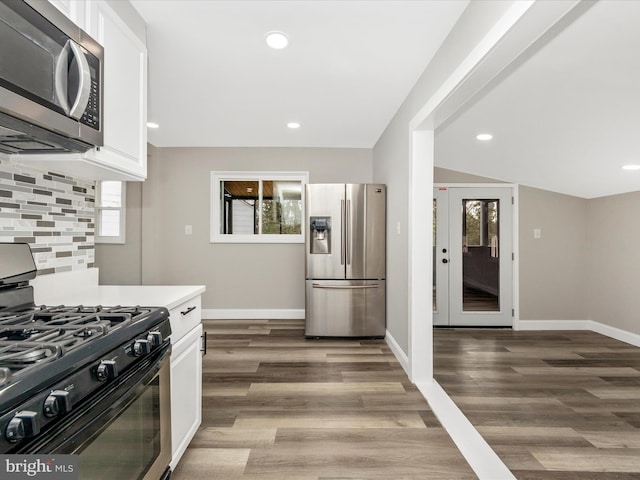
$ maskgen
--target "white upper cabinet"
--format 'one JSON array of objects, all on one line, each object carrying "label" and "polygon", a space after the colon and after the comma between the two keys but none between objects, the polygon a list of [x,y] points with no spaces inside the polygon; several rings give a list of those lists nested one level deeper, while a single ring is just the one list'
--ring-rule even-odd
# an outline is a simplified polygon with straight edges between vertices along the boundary
[{"label": "white upper cabinet", "polygon": [[87,152],[83,157],[88,161],[103,165],[121,173],[130,180],[142,180],[146,178],[147,164],[147,132],[146,128],[147,114],[147,51],[146,46],[111,8],[105,1],[92,0],[85,3],[86,31],[104,47],[104,97],[103,102],[104,146]]},{"label": "white upper cabinet", "polygon": [[85,9],[85,0],[49,0],[49,2],[59,10],[68,18],[81,28],[84,29]]}]

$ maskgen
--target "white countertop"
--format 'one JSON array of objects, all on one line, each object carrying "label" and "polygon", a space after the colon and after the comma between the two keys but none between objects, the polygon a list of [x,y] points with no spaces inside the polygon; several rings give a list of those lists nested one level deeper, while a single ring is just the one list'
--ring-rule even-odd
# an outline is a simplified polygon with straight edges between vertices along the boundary
[{"label": "white countertop", "polygon": [[124,305],[122,306],[162,306],[171,309],[194,297],[202,294],[206,290],[205,286],[134,286],[90,286],[86,288],[68,289],[39,296],[35,299],[37,304],[56,305],[82,305],[93,306],[97,305],[108,306]]}]

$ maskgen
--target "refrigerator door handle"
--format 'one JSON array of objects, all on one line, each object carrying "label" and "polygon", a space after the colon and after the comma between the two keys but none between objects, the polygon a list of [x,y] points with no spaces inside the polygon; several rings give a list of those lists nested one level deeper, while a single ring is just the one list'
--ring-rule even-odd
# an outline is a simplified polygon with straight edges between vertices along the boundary
[{"label": "refrigerator door handle", "polygon": [[353,285],[344,286],[332,285],[328,285],[312,284],[313,289],[314,288],[329,289],[365,289],[378,288],[380,284],[360,285],[361,286]]},{"label": "refrigerator door handle", "polygon": [[351,204],[350,200],[346,200],[346,225],[345,230],[346,260],[345,260],[347,265],[351,265],[350,238],[349,232],[351,227],[350,219],[351,215],[350,214]]},{"label": "refrigerator door handle", "polygon": [[341,229],[342,231],[340,247],[340,259],[341,265],[345,265],[345,253],[346,233],[345,229],[346,225],[345,218],[345,200],[341,200]]}]

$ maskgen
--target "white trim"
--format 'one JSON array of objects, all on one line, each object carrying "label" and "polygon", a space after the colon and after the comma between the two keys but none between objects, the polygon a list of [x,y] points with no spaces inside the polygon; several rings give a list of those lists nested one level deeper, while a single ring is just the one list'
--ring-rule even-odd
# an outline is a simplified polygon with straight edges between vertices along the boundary
[{"label": "white trim", "polygon": [[518,323],[518,330],[523,331],[546,330],[554,331],[555,330],[590,330],[590,320],[520,320]]},{"label": "white trim", "polygon": [[202,318],[205,320],[218,320],[227,319],[231,320],[256,319],[305,319],[305,309],[202,309]]},{"label": "white trim", "polygon": [[479,479],[494,480],[515,480],[516,478],[453,401],[436,381],[415,384],[429,404],[433,412],[454,442]]},{"label": "white trim", "polygon": [[[433,186],[434,153],[433,149],[434,133],[433,115],[449,96],[461,86],[478,66],[524,15],[535,2],[530,0],[514,3],[444,82],[410,121],[408,126],[410,157],[408,188],[408,215],[409,222],[408,237],[408,310],[409,322],[408,335],[410,380],[415,383],[427,381],[433,378],[432,314],[431,295],[423,294],[431,289],[432,258],[425,246],[431,244],[429,233],[431,222],[427,223],[432,214],[430,209],[419,209],[426,184]],[[410,268],[419,264],[422,268]]]},{"label": "white trim", "polygon": [[387,329],[385,337],[385,341],[406,373],[409,374],[409,362],[408,357],[401,348],[395,339]]},{"label": "white trim", "polygon": [[430,130],[416,130],[411,132],[410,141],[411,162],[409,167],[408,210],[408,292],[408,312],[409,322],[408,355],[409,379],[414,383],[429,381],[433,376],[433,320],[432,295],[424,292],[432,292],[432,249],[427,246],[432,244],[432,232],[433,208],[424,208],[425,185],[433,185],[434,143],[434,132]]},{"label": "white trim", "polygon": [[589,321],[589,329],[592,331],[609,337],[632,345],[640,347],[640,335],[598,322],[594,321]]},{"label": "white trim", "polygon": [[513,312],[512,327],[515,331],[519,329],[520,315],[520,286],[519,241],[519,185],[514,185],[513,191],[512,220],[512,226],[513,230],[512,235],[512,244],[514,259],[512,267],[512,284],[513,288],[512,297],[512,304]]},{"label": "white trim", "polygon": [[592,320],[519,320],[519,330],[539,331],[550,330],[587,330],[636,346],[640,347],[640,334],[627,331]]},{"label": "white trim", "polygon": [[[257,243],[261,244],[276,243],[304,243],[305,239],[305,186],[309,180],[309,173],[304,171],[210,171],[210,243]],[[260,233],[251,235],[245,234],[221,234],[221,202],[220,181],[240,181],[255,180],[259,183],[258,199],[262,199],[262,180],[283,180],[301,183],[301,200],[302,204],[301,223],[301,234],[264,234]],[[258,225],[262,225],[262,211],[258,207]]]}]

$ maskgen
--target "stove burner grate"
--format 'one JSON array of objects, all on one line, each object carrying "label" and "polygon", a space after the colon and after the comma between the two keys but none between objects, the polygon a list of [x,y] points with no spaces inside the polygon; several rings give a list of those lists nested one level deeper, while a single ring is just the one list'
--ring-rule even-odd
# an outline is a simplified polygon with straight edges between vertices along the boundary
[{"label": "stove burner grate", "polygon": [[0,387],[13,379],[16,375],[20,375],[42,363],[51,362],[67,353],[99,338],[104,337],[116,329],[126,328],[143,315],[150,312],[151,308],[133,307],[88,307],[82,306],[41,306],[23,311],[0,311]]}]

